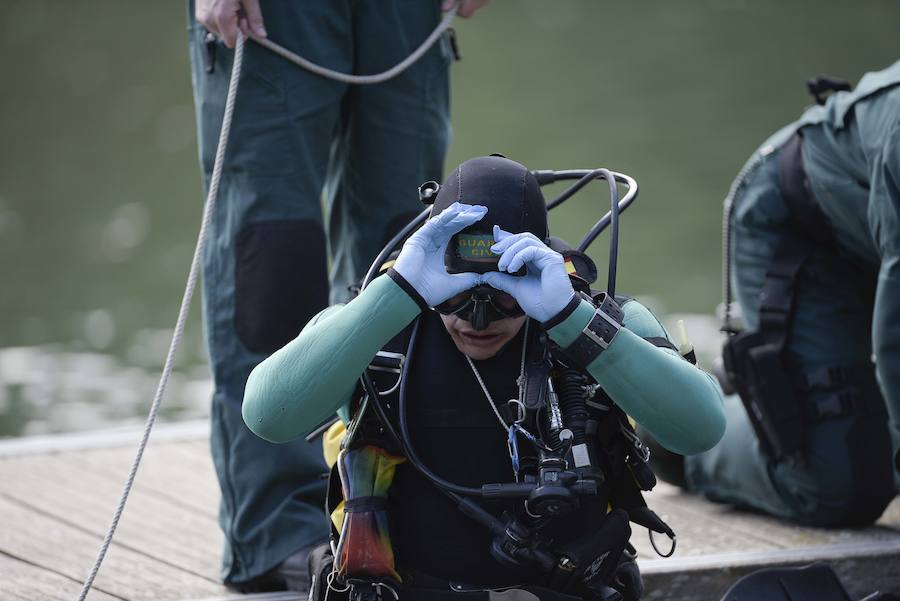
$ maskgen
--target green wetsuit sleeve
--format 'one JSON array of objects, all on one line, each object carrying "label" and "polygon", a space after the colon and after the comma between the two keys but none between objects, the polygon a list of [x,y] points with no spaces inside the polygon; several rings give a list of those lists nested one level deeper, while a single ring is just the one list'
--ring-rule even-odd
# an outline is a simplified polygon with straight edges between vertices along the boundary
[{"label": "green wetsuit sleeve", "polygon": [[414,300],[386,275],[373,281],[359,296],[344,306],[328,308],[315,319],[292,341],[258,365],[250,374],[245,391],[242,412],[245,423],[257,435],[272,442],[284,442],[306,434],[333,414],[347,402],[360,375],[377,351],[416,317],[421,310]]},{"label": "green wetsuit sleeve", "polygon": [[[656,347],[641,336],[667,336],[664,329],[648,310],[634,300],[623,304],[625,324],[605,350],[586,369],[617,404],[636,421],[645,427],[666,448],[681,454],[696,454],[712,448],[721,438],[726,427],[720,388],[712,377],[683,359],[673,350]],[[585,299],[562,323],[550,329],[549,334],[554,341],[564,348],[575,340],[592,318],[595,308]]]}]

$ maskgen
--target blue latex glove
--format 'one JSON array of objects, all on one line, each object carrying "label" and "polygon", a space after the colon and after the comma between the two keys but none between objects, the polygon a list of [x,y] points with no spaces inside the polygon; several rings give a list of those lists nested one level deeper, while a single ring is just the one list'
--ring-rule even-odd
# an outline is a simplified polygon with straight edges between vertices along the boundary
[{"label": "blue latex glove", "polygon": [[[491,272],[483,275],[483,282],[497,289],[508,293],[513,296],[527,315],[541,322],[545,322],[557,315],[567,306],[575,293],[566,271],[563,257],[558,253],[547,246],[530,232],[512,234],[495,225],[493,231],[495,243],[491,250],[496,254],[501,255],[498,265],[499,272]],[[527,275],[519,277],[500,272],[516,273],[523,265],[527,267]]]},{"label": "blue latex glove", "polygon": [[447,245],[453,235],[483,218],[489,209],[480,205],[469,205],[456,202],[438,215],[430,219],[405,242],[393,267],[422,297],[429,306],[433,307],[461,292],[474,287],[480,283],[480,275],[472,273],[450,274],[446,271],[444,256]]}]

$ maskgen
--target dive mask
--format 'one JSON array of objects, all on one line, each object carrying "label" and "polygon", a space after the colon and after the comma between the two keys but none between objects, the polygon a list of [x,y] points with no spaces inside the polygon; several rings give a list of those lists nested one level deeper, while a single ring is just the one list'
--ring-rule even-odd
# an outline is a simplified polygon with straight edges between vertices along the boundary
[{"label": "dive mask", "polygon": [[435,307],[435,310],[444,315],[455,315],[461,319],[469,322],[476,331],[485,330],[492,321],[519,316],[524,313],[515,298],[508,294],[486,285],[480,285],[458,294]]}]

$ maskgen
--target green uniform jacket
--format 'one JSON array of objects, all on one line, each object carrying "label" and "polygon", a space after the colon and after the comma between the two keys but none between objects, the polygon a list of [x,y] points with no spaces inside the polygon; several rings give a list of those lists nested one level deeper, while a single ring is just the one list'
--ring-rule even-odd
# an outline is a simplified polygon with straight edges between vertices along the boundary
[{"label": "green uniform jacket", "polygon": [[[878,379],[890,416],[890,428],[896,458],[900,449],[900,60],[880,71],[867,73],[852,92],[835,92],[823,106],[814,106],[805,111],[799,120],[774,134],[759,150],[765,154],[781,146],[798,130],[803,133],[803,165],[813,194],[831,224],[839,245],[862,260],[878,268],[878,280],[872,318],[872,350]],[[843,324],[835,323],[834,327],[839,330]]]},{"label": "green uniform jacket", "polygon": [[[336,411],[345,409],[360,375],[377,352],[421,312],[410,296],[388,277],[380,276],[355,299],[346,305],[329,307],[311,321],[298,337],[257,366],[250,375],[244,396],[243,417],[249,428],[264,439],[274,442],[285,442],[308,433]],[[724,432],[725,420],[721,405],[721,392],[714,379],[678,356],[675,351],[654,346],[640,336],[666,336],[663,328],[647,309],[635,301],[624,303],[625,324],[608,348],[587,367],[589,372],[619,406],[654,435],[661,444],[678,453],[691,454],[705,451],[716,444]],[[583,301],[570,316],[549,331],[551,338],[564,348],[576,339],[592,317],[595,308],[587,301]]]},{"label": "green uniform jacket", "polygon": [[878,379],[887,404],[895,456],[900,444],[900,60],[882,71],[866,74],[853,92],[836,94],[825,106],[812,108],[808,113],[823,114],[824,120],[820,126],[804,128],[803,162],[813,194],[831,222],[838,244],[879,269],[872,319],[872,349]]}]

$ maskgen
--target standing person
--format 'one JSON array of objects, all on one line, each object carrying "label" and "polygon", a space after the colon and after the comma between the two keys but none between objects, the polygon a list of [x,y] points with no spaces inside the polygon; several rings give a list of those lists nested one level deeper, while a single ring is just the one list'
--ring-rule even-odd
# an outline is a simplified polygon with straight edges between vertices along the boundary
[{"label": "standing person", "polygon": [[[656,318],[637,301],[577,295],[562,256],[548,246],[547,208],[534,175],[521,165],[498,155],[467,160],[448,176],[433,205],[431,219],[405,242],[393,266],[346,305],[326,308],[292,341],[256,367],[248,380],[243,411],[247,426],[266,440],[288,444],[337,411],[346,422],[361,395],[355,385],[372,358],[400,358],[398,372],[376,390],[388,420],[367,421],[373,412],[353,413],[355,435],[345,453],[363,453],[359,460],[338,460],[370,474],[369,457],[387,469],[375,477],[378,498],[358,473],[340,472],[345,493],[357,487],[360,496],[344,499],[345,516],[385,511],[390,525],[366,536],[364,515],[344,530],[337,548],[341,572],[352,578],[388,577],[392,587],[402,581],[399,599],[487,599],[486,589],[539,586],[539,598],[638,599],[642,587],[632,557],[625,552],[632,522],[648,516],[638,491],[642,462],[625,412],[650,430],[666,447],[681,453],[698,453],[716,444],[724,428],[720,392],[713,379],[678,355]],[[498,543],[493,532],[464,512],[419,463],[446,481],[476,490],[475,498],[510,537]],[[403,433],[406,462],[385,453],[387,430]],[[487,484],[490,489],[526,492],[480,500],[477,489]],[[447,247],[455,262],[446,269]],[[356,559],[366,564],[353,576]]]},{"label": "standing person", "polygon": [[[246,378],[256,364],[295,336],[310,318],[332,301],[345,299],[381,246],[418,211],[417,185],[440,177],[449,140],[448,71],[451,53],[446,37],[410,68],[388,82],[369,86],[350,86],[309,73],[255,43],[248,43],[218,200],[204,259],[204,319],[215,388],[212,405],[212,453],[222,492],[220,523],[225,535],[223,580],[243,592],[306,587],[305,550],[327,536],[322,514],[324,486],[320,447],[299,441],[278,448],[252,435],[242,423],[240,409]],[[238,29],[268,38],[317,63],[339,71],[362,74],[381,72],[409,55],[439,23],[441,7],[437,1],[364,0],[358,1],[283,2],[250,0],[188,0],[191,65],[204,184],[208,187],[224,106]],[[468,17],[488,0],[462,0],[457,14]],[[325,190],[327,222],[319,202]]]},{"label": "standing person", "polygon": [[806,524],[825,526],[864,526],[876,521],[895,495],[897,445],[900,440],[900,65],[900,61],[883,70],[866,74],[854,91],[847,84],[824,100],[766,141],[750,160],[733,186],[727,211],[731,280],[746,328],[726,345],[726,368],[742,397],[726,398],[727,432],[720,444],[708,453],[685,459],[687,486],[715,500],[746,506]]}]

